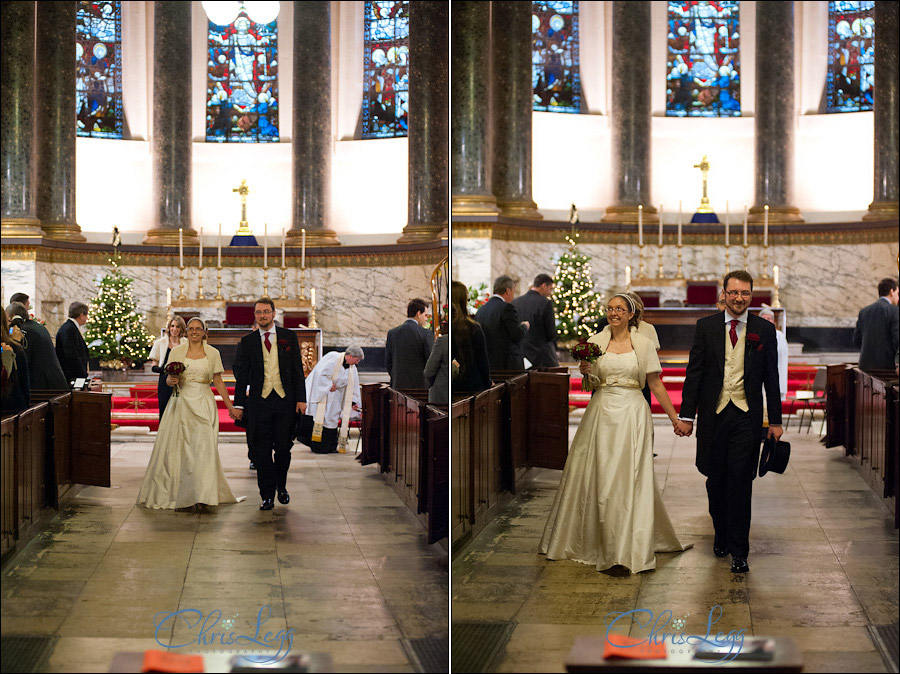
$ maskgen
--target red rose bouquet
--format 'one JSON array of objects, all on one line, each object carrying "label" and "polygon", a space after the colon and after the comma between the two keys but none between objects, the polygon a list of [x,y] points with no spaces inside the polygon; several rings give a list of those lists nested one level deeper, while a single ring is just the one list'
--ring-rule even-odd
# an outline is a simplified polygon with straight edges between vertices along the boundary
[{"label": "red rose bouquet", "polygon": [[[184,362],[174,361],[167,364],[164,371],[168,376],[180,377],[186,369]],[[173,395],[178,396],[178,387],[176,383],[174,387]]]},{"label": "red rose bouquet", "polygon": [[[599,346],[595,343],[583,341],[576,345],[571,351],[572,356],[577,360],[592,363],[603,355]],[[582,391],[590,390],[588,386],[588,376],[582,377]]]}]

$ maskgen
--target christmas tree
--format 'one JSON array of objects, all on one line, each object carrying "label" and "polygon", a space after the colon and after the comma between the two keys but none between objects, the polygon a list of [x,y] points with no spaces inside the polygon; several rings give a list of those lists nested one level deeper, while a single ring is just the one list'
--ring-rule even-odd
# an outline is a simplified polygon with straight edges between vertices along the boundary
[{"label": "christmas tree", "polygon": [[132,293],[132,279],[122,274],[118,267],[117,255],[111,261],[113,269],[98,281],[99,295],[91,302],[85,334],[85,339],[91,356],[99,359],[102,367],[121,369],[144,361],[153,342],[153,338],[144,325],[143,318],[137,310],[137,305]]},{"label": "christmas tree", "polygon": [[565,236],[570,248],[558,259],[554,279],[555,287],[553,298],[557,327],[558,338],[560,345],[569,348],[598,332],[598,322],[604,313],[602,297],[593,290],[594,284],[591,274],[590,257],[579,253],[577,249],[579,236],[577,232],[578,217],[577,210],[573,203],[570,218],[572,225],[572,234]]}]

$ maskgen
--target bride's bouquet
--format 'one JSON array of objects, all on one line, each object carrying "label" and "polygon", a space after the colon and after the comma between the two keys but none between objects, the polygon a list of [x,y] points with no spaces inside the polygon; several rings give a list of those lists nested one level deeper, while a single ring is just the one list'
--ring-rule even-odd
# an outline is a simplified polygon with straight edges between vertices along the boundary
[{"label": "bride's bouquet", "polygon": [[[583,341],[576,345],[571,351],[572,356],[577,360],[592,363],[602,356],[602,351],[598,345],[592,342]],[[582,391],[586,391],[590,390],[588,383],[588,375],[582,377]]]},{"label": "bride's bouquet", "polygon": [[[174,361],[167,364],[164,371],[169,376],[180,377],[184,372],[186,368],[185,363],[178,361]],[[178,385],[174,386],[173,396],[178,396]]]}]

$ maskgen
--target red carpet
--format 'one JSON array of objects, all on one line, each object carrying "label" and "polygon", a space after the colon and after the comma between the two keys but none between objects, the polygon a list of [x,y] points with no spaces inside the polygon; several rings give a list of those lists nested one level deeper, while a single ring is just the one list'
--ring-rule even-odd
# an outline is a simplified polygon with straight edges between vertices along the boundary
[{"label": "red carpet", "polygon": [[[111,422],[120,426],[130,426],[149,427],[152,432],[158,430],[159,422],[159,409],[157,395],[157,389],[155,385],[135,385],[129,389],[130,397],[113,397],[112,402]],[[228,414],[223,401],[217,398],[217,405],[219,417],[219,431],[224,432],[244,432],[244,429],[238,428]],[[228,387],[229,394],[233,396],[234,387]]]}]

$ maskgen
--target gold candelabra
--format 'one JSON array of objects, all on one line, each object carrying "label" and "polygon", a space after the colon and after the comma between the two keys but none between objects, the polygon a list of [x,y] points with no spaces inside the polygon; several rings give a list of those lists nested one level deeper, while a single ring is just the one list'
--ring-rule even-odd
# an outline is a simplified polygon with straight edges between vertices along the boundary
[{"label": "gold candelabra", "polygon": [[663,267],[663,248],[660,244],[658,247],[658,265],[657,278],[664,278]]},{"label": "gold candelabra", "polygon": [[179,292],[178,299],[183,300],[187,299],[184,290],[185,286],[184,279],[185,267],[180,265],[179,284]]},{"label": "gold candelabra", "polygon": [[300,299],[302,300],[306,299],[306,288],[305,284],[306,268],[301,266],[300,271]]},{"label": "gold candelabra", "polygon": [[680,241],[677,245],[677,268],[676,279],[683,279],[684,277],[682,269],[682,245]]},{"label": "gold candelabra", "polygon": [[769,245],[767,242],[763,247],[763,266],[762,273],[760,278],[766,280],[770,279],[768,271],[769,250]]},{"label": "gold candelabra", "polygon": [[279,299],[283,300],[287,299],[286,290],[286,268],[283,264],[281,267],[281,294]]},{"label": "gold candelabra", "polygon": [[219,300],[225,300],[221,292],[221,272],[222,268],[219,264],[217,267],[217,291],[214,299]]},{"label": "gold candelabra", "polygon": [[639,269],[638,273],[637,278],[642,279],[646,278],[645,272],[644,257],[644,244],[640,242],[639,247]]},{"label": "gold candelabra", "polygon": [[202,276],[203,268],[199,266],[198,271],[198,299],[202,300],[205,299],[203,289],[203,283]]},{"label": "gold candelabra", "polygon": [[730,258],[729,260],[730,252],[730,246],[726,245],[725,248],[725,273],[727,274],[730,270]]},{"label": "gold candelabra", "polygon": [[749,263],[749,245],[746,241],[743,245],[743,267],[745,270],[748,269]]},{"label": "gold candelabra", "polygon": [[264,286],[263,297],[269,297],[268,284],[268,266],[264,266]]},{"label": "gold candelabra", "polygon": [[309,328],[318,328],[316,320],[316,315],[315,306],[311,306],[310,311]]}]

